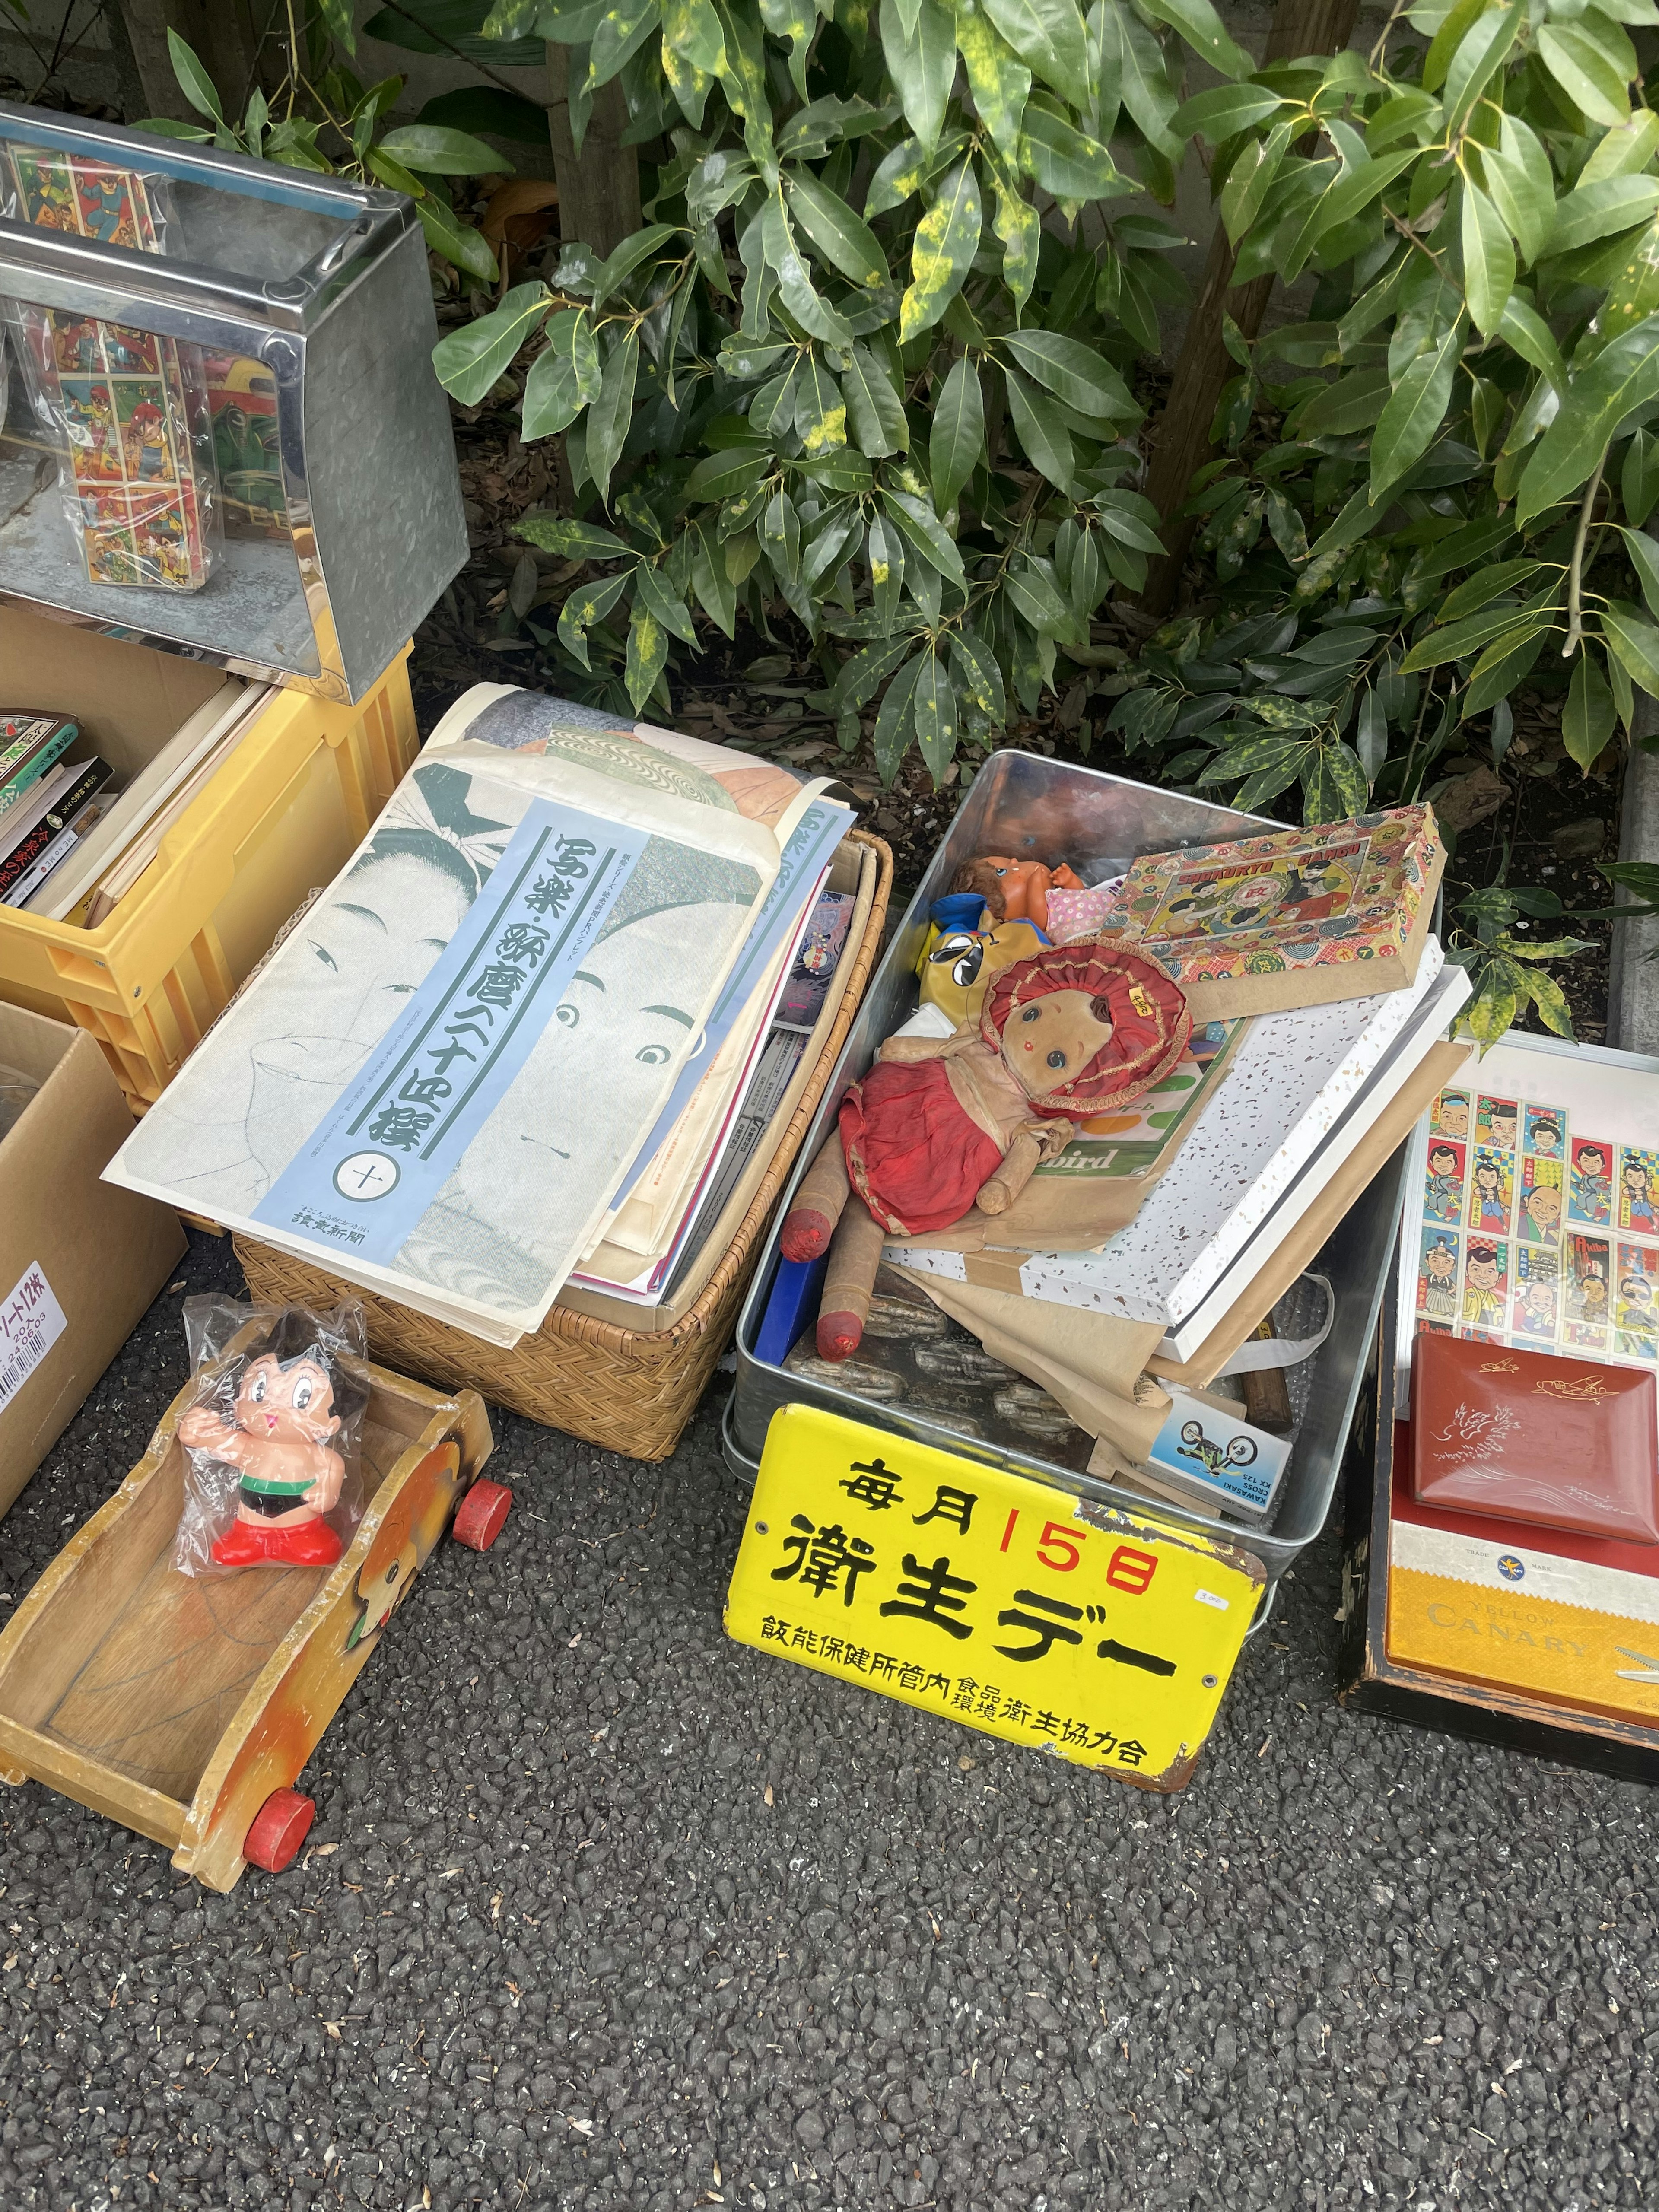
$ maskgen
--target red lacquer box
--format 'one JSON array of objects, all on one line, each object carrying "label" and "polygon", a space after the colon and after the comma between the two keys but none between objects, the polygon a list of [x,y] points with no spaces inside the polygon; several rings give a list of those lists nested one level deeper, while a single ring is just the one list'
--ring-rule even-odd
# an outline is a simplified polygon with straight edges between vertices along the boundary
[{"label": "red lacquer box", "polygon": [[1413,1488],[1418,1501],[1437,1508],[1641,1543],[1659,1543],[1659,1401],[1652,1373],[1424,1333],[1413,1341],[1412,1379]]}]

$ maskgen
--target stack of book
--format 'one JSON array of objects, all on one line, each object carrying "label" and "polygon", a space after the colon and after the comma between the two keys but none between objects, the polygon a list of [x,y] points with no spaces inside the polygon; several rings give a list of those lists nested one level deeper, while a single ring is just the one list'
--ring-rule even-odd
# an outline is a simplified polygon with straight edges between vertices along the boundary
[{"label": "stack of book", "polygon": [[268,696],[266,688],[228,678],[123,789],[103,758],[86,756],[88,744],[76,723],[46,714],[9,716],[0,721],[0,902],[82,927],[95,927],[118,903],[156,858],[162,838],[246,732]]},{"label": "stack of book", "polygon": [[562,1292],[633,1327],[666,1326],[719,1261],[721,1224],[748,1200],[836,1006],[841,949],[857,941],[857,882],[837,856],[853,816],[826,790],[745,755],[508,686],[483,685],[457,702],[342,875],[307,909],[215,1027],[108,1170],[110,1178],[215,1220],[487,1340],[508,1346],[537,1328]]}]

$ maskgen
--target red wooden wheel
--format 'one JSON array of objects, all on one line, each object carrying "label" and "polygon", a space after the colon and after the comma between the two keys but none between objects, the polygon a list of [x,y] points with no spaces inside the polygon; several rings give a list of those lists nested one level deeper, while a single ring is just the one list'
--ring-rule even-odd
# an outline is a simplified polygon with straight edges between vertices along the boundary
[{"label": "red wooden wheel", "polygon": [[291,1789],[280,1789],[267,1798],[253,1821],[245,1840],[243,1855],[247,1863],[275,1874],[282,1872],[293,1862],[315,1818],[315,1801]]},{"label": "red wooden wheel", "polygon": [[453,1537],[460,1543],[477,1551],[484,1552],[492,1546],[501,1529],[514,1498],[511,1488],[483,1478],[475,1480],[459,1505],[453,1525]]}]

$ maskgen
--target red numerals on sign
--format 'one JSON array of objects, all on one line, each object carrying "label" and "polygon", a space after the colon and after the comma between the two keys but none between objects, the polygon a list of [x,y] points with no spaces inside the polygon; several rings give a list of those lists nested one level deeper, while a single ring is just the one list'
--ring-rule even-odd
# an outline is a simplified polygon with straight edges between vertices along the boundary
[{"label": "red numerals on sign", "polygon": [[1010,1511],[1000,1547],[1001,1553],[1006,1553],[1008,1550],[1018,1517],[1019,1509],[1016,1508]]},{"label": "red numerals on sign", "polygon": [[1150,1585],[1158,1565],[1156,1556],[1121,1545],[1114,1553],[1107,1569],[1106,1580],[1110,1586],[1132,1595],[1144,1594]]},{"label": "red numerals on sign", "polygon": [[[1037,1556],[1043,1565],[1056,1571],[1068,1571],[1077,1568],[1080,1560],[1079,1546],[1083,1536],[1051,1522],[1046,1524],[1037,1547]],[[1059,1552],[1062,1556],[1051,1556],[1052,1552]]]}]

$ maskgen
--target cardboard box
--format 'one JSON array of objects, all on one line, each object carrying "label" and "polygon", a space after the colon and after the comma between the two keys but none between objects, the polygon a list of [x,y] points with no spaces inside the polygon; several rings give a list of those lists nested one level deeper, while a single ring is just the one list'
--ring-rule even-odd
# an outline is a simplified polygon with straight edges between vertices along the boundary
[{"label": "cardboard box", "polygon": [[82,1404],[185,1251],[185,1237],[176,1214],[154,1201],[100,1182],[100,1172],[133,1127],[131,1109],[98,1044],[86,1032],[23,1009],[0,1004],[0,1063],[41,1083],[40,1090],[0,1145],[0,1514],[8,1509]]},{"label": "cardboard box", "polygon": [[1396,1297],[1391,1285],[1380,1326],[1377,1359],[1351,1431],[1347,1467],[1339,1694],[1352,1708],[1623,1777],[1659,1781],[1659,1547],[1526,1528],[1506,1533],[1497,1523],[1425,1509],[1410,1497],[1409,1432],[1395,1395]]}]

